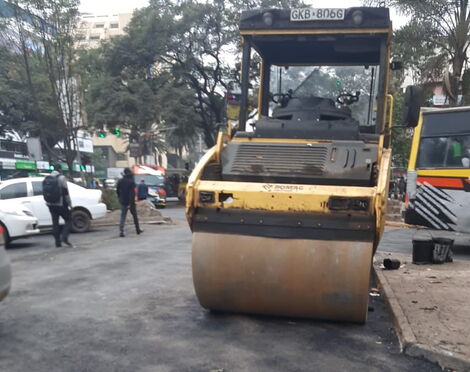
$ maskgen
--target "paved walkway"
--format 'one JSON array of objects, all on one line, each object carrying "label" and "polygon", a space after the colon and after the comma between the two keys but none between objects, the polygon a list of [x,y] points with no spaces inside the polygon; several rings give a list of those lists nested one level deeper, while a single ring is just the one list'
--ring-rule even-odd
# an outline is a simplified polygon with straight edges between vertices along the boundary
[{"label": "paved walkway", "polygon": [[[393,252],[378,252],[374,259],[374,267],[382,293],[388,300],[402,349],[406,354],[425,358],[438,363],[443,368],[459,371],[470,371],[470,261],[466,260],[455,259],[453,263],[447,263],[440,265],[418,265],[412,264],[412,254]],[[397,270],[384,270],[381,266],[384,258],[398,258],[403,265]]]}]

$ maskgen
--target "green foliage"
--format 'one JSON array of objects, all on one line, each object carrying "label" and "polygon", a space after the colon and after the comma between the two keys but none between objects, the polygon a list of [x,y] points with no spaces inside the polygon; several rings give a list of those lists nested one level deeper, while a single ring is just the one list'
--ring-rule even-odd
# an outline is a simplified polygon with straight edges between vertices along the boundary
[{"label": "green foliage", "polygon": [[11,64],[7,64],[7,68],[0,71],[0,96],[9,96],[9,101],[2,99],[0,111],[5,114],[1,124],[10,126],[17,132],[39,137],[44,148],[49,154],[49,158],[60,158],[54,148],[59,142],[63,143],[65,159],[70,170],[76,154],[72,144],[76,139],[77,126],[76,121],[78,110],[77,100],[80,94],[74,71],[75,58],[73,37],[78,15],[78,0],[11,0],[5,4],[11,17],[7,18],[0,18],[1,26],[9,31],[6,33],[7,45],[15,55]]},{"label": "green foliage", "polygon": [[403,128],[402,114],[404,103],[404,93],[396,93],[394,97],[394,108],[392,130],[392,166],[394,167],[407,168],[410,151],[413,132],[411,130]]},{"label": "green foliage", "polygon": [[410,76],[416,84],[424,84],[428,82],[434,82],[442,80],[442,75],[447,63],[447,56],[441,51],[437,51],[434,43],[429,40],[428,36],[432,29],[432,25],[427,22],[420,22],[413,20],[399,30],[395,31],[393,43],[393,58],[402,61],[404,65],[404,69],[399,72],[395,72],[395,89],[399,87],[403,82],[405,72],[412,75]]},{"label": "green foliage", "polygon": [[[431,77],[441,68],[441,73],[444,77],[445,85],[450,104],[456,105],[460,83],[470,44],[470,9],[468,0],[428,0],[424,1],[408,0],[368,0],[368,4],[394,6],[409,16],[412,20],[408,26],[403,32],[403,50],[411,54],[418,49],[418,54],[410,59],[415,61],[413,68],[426,66],[426,57],[428,57],[430,65],[427,70]],[[445,71],[448,63],[450,64],[450,72]],[[432,58],[432,53],[438,51],[437,55]],[[421,59],[416,62],[416,57]]]},{"label": "green foliage", "polygon": [[100,170],[105,170],[106,168],[106,161],[103,155],[103,153],[102,149],[98,147],[94,147],[93,158],[93,163],[95,167],[95,169]]},{"label": "green foliage", "polygon": [[[153,122],[165,135],[168,143],[178,151],[193,146],[197,133],[202,133],[207,147],[215,143],[217,125],[225,121],[225,94],[229,82],[238,78],[237,59],[227,62],[227,54],[236,52],[239,47],[238,17],[241,9],[264,7],[299,5],[299,1],[247,1],[243,0],[194,2],[189,0],[174,2],[167,0],[151,0],[149,6],[135,12],[132,20],[127,28],[127,34],[102,45],[97,56],[84,51],[85,59],[97,58],[99,69],[92,72],[94,78],[89,81],[87,103],[90,121],[96,127],[121,124],[136,133],[147,131],[149,122]],[[154,101],[150,108],[154,114],[138,119],[136,113],[144,112],[148,108],[137,90],[131,95],[120,85],[122,80],[130,82],[144,81],[152,91]]]}]

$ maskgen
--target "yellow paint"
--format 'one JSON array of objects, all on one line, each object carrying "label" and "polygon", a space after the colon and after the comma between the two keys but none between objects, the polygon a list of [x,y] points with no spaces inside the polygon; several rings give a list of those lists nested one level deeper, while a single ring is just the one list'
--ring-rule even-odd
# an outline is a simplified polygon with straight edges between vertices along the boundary
[{"label": "yellow paint", "polygon": [[310,29],[288,30],[243,30],[239,33],[244,36],[249,35],[313,35],[336,34],[387,34],[391,35],[391,28],[373,28],[369,29]]},{"label": "yellow paint", "polygon": [[194,188],[196,183],[201,177],[203,173],[204,169],[209,163],[214,161],[216,157],[216,148],[215,146],[210,149],[205,154],[198,163],[193,170],[188,180],[186,190],[186,215],[189,220],[192,216],[192,211],[193,211],[192,207],[194,199]]},{"label": "yellow paint", "polygon": [[[246,182],[206,181],[196,181],[194,188],[195,192],[194,207],[202,206],[214,208],[231,209],[259,209],[271,211],[319,212],[326,213],[331,213],[327,206],[328,199],[332,196],[345,197],[356,197],[367,198],[371,200],[370,204],[371,206],[369,213],[366,212],[354,211],[353,214],[369,214],[373,212],[374,198],[377,193],[376,187],[356,187],[326,186],[317,185],[256,183]],[[205,204],[200,202],[198,197],[200,191],[214,192],[216,203]],[[232,194],[232,201],[228,203],[219,202],[219,193]],[[347,213],[343,211],[337,213]]]},{"label": "yellow paint", "polygon": [[254,137],[252,138],[246,137],[242,137],[238,138],[236,137],[231,140],[234,142],[242,142],[265,143],[275,143],[298,144],[312,144],[331,143],[331,140],[322,140],[302,139],[297,139],[275,138],[258,138]]},{"label": "yellow paint", "polygon": [[470,169],[419,169],[417,172],[418,176],[437,177],[447,177],[466,178],[470,178]]},{"label": "yellow paint", "polygon": [[389,113],[388,120],[386,124],[386,130],[390,140],[390,145],[391,143],[391,137],[392,133],[391,130],[393,121],[394,103],[394,98],[391,94],[387,94],[387,101]]},{"label": "yellow paint", "polygon": [[387,206],[387,201],[390,176],[390,172],[389,171],[391,163],[391,149],[383,149],[379,170],[379,174],[377,182],[375,202],[376,226],[376,242],[378,243],[383,232],[385,223],[385,218]]},{"label": "yellow paint", "polygon": [[416,162],[418,153],[420,139],[423,122],[423,116],[421,112],[418,123],[418,124],[415,128],[412,142],[411,146],[409,163],[408,164],[408,170],[410,171],[414,171],[416,166]]}]

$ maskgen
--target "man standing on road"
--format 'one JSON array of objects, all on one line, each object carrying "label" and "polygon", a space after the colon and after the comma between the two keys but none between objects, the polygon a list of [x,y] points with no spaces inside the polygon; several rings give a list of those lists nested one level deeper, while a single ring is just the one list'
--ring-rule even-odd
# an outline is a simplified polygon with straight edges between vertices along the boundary
[{"label": "man standing on road", "polygon": [[[62,242],[70,247],[74,247],[69,241],[69,236],[71,228],[71,211],[72,205],[66,179],[62,172],[62,168],[60,164],[56,164],[54,168],[55,170],[43,180],[43,196],[50,211],[53,225],[53,234],[56,247],[61,247]],[[59,224],[59,218],[62,217],[65,223],[61,231]]]},{"label": "man standing on road", "polygon": [[148,196],[148,187],[145,183],[145,179],[143,178],[142,177],[141,181],[138,186],[138,193],[137,197],[139,201],[144,200],[146,200]]},{"label": "man standing on road", "polygon": [[124,171],[123,177],[118,181],[116,190],[119,200],[121,206],[120,229],[120,237],[125,237],[124,228],[126,220],[127,214],[127,210],[129,209],[133,217],[136,230],[136,233],[139,234],[144,231],[140,228],[136,209],[135,198],[135,186],[134,177],[132,172],[129,168],[125,168]]}]

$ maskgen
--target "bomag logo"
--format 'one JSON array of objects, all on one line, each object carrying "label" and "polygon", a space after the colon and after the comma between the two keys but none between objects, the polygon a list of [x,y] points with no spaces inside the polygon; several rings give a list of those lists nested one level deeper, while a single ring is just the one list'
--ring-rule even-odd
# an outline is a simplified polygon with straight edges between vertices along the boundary
[{"label": "bomag logo", "polygon": [[285,191],[294,192],[303,191],[304,187],[303,186],[293,185],[289,185],[269,184],[263,184],[263,189],[269,192],[274,191]]}]

